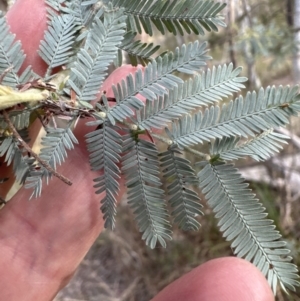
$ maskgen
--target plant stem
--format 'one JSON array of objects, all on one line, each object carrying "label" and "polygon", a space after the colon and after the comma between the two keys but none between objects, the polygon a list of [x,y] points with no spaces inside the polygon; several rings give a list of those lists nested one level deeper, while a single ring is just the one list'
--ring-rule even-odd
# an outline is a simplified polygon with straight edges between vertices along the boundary
[{"label": "plant stem", "polygon": [[7,111],[3,110],[2,112],[4,119],[8,125],[9,129],[12,131],[14,136],[21,144],[26,150],[29,153],[46,169],[54,176],[58,178],[62,181],[68,185],[72,186],[72,183],[69,179],[57,172],[46,162],[40,158],[37,154],[33,152],[29,145],[24,141],[17,131],[9,118]]},{"label": "plant stem", "polygon": [[160,135],[156,134],[152,132],[149,134],[155,138],[169,145],[170,145],[174,142],[172,140],[164,137]]},{"label": "plant stem", "polygon": [[209,154],[207,154],[197,151],[196,150],[189,147],[184,147],[184,150],[192,154],[193,154],[198,157],[202,159],[209,160],[211,159]]},{"label": "plant stem", "polygon": [[[184,147],[184,150],[195,155],[196,156],[202,158],[200,159],[210,160],[210,158],[209,154],[202,153],[193,149],[188,147]],[[151,136],[152,136],[157,139],[169,145],[170,145],[174,142],[173,141],[169,139],[159,135],[151,132]]]}]

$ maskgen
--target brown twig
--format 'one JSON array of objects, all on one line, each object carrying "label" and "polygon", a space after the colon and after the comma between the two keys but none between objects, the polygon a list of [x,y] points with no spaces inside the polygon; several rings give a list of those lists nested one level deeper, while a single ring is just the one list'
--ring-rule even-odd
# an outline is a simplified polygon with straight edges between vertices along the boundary
[{"label": "brown twig", "polygon": [[33,152],[29,145],[23,140],[17,131],[9,118],[9,117],[8,113],[4,110],[2,112],[4,119],[8,125],[9,129],[13,132],[14,137],[18,139],[18,140],[21,144],[26,150],[28,152],[46,169],[54,176],[58,178],[62,181],[68,185],[72,185],[72,183],[69,179],[57,172],[46,162],[41,159],[37,154]]}]

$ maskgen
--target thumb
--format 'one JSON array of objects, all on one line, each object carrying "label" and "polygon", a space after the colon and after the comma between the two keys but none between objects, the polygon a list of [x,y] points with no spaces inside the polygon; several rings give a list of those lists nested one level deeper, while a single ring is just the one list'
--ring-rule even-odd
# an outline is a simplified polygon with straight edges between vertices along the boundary
[{"label": "thumb", "polygon": [[254,265],[247,261],[236,257],[225,257],[211,260],[201,265],[172,283],[160,292],[152,301],[169,301],[173,300],[196,301],[274,301],[274,297],[269,285],[264,276]]}]

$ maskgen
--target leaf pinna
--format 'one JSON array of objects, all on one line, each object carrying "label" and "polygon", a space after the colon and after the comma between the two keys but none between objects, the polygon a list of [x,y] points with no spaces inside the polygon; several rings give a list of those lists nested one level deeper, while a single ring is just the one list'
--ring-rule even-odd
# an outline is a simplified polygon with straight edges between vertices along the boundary
[{"label": "leaf pinna", "polygon": [[[207,43],[196,41],[154,56],[159,49],[157,45],[138,40],[138,33],[154,34],[156,29],[163,35],[167,31],[176,34],[194,33],[201,36],[207,31],[215,31],[224,24],[221,12],[225,5],[211,0],[145,0],[77,0],[73,1],[47,0],[49,25],[40,44],[39,55],[49,65],[45,76],[41,79],[28,68],[19,76],[19,71],[24,60],[20,42],[15,42],[2,13],[0,19],[0,153],[7,165],[12,164],[16,181],[32,191],[32,198],[41,196],[44,181],[50,184],[53,175],[70,185],[71,181],[55,170],[63,163],[78,142],[73,133],[74,128],[82,125],[78,119],[85,119],[90,130],[86,137],[86,146],[89,153],[87,160],[96,176],[91,186],[99,196],[99,208],[103,214],[106,228],[114,229],[117,209],[117,197],[120,192],[120,178],[125,177],[128,203],[132,210],[143,239],[151,249],[159,245],[165,247],[172,236],[171,220],[182,230],[198,230],[203,213],[203,202],[194,186],[199,188],[218,220],[218,225],[226,240],[232,241],[231,245],[235,255],[249,260],[261,270],[275,293],[278,282],[284,290],[294,290],[299,284],[297,267],[291,263],[290,252],[260,202],[248,187],[241,175],[231,162],[238,159],[249,157],[262,162],[280,150],[288,137],[278,133],[276,128],[287,125],[291,116],[297,116],[300,109],[300,98],[297,87],[269,87],[227,100],[245,87],[246,78],[241,75],[242,67],[234,68],[232,63],[208,68]],[[110,87],[114,97],[100,90],[111,69],[122,64],[124,53],[128,54],[133,66],[140,62],[145,66],[137,66],[136,71]],[[40,122],[45,132],[38,155],[28,144],[28,132],[34,121]],[[196,165],[185,158],[186,152],[191,154],[200,161]],[[61,69],[56,75],[52,74],[56,67]],[[1,208],[6,204],[1,195]]]}]

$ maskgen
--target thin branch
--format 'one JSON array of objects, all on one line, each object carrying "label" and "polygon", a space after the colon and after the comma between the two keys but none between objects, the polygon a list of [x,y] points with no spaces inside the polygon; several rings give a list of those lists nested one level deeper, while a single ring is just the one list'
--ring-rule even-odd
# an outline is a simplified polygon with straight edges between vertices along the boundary
[{"label": "thin branch", "polygon": [[72,182],[69,179],[57,172],[46,162],[41,159],[37,154],[33,152],[29,145],[23,140],[17,131],[9,118],[9,117],[8,113],[4,110],[2,112],[4,119],[8,125],[9,129],[13,132],[14,137],[18,139],[18,140],[21,144],[26,150],[29,153],[46,169],[54,176],[58,178],[62,181],[68,185],[72,186]]},{"label": "thin branch", "polygon": [[189,147],[184,147],[184,150],[202,159],[207,160],[207,161],[211,159],[210,155],[208,154],[203,153]]},{"label": "thin branch", "polygon": [[[202,159],[206,160],[210,160],[211,158],[209,154],[206,154],[198,151],[189,147],[184,147],[184,150]],[[162,142],[167,144],[168,145],[172,145],[173,141],[160,135],[156,134],[151,132],[151,136],[152,136]]]},{"label": "thin branch", "polygon": [[[184,147],[184,150],[202,159],[206,160],[210,160],[212,158],[207,154],[203,153],[189,147]],[[152,136],[162,142],[167,144],[168,145],[172,145],[173,141],[170,139],[164,137],[160,135],[156,134],[152,132],[151,131],[151,136]]]},{"label": "thin branch", "polygon": [[170,145],[174,142],[173,141],[160,135],[156,134],[152,132],[151,131],[151,136],[157,139],[162,142],[167,143],[165,144]]}]

